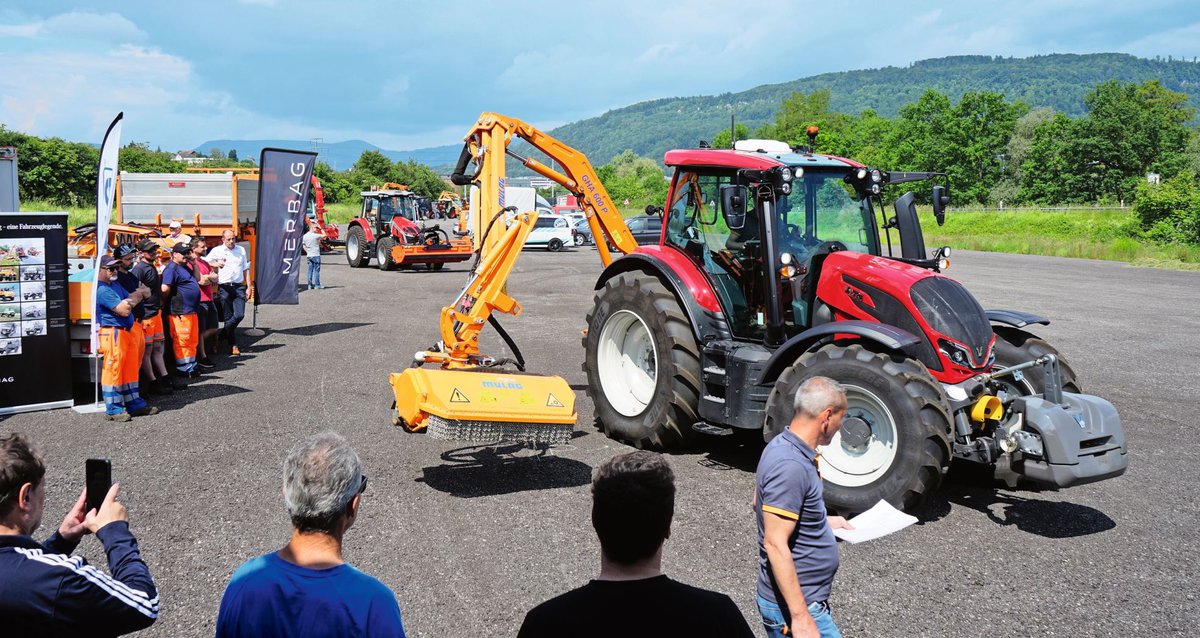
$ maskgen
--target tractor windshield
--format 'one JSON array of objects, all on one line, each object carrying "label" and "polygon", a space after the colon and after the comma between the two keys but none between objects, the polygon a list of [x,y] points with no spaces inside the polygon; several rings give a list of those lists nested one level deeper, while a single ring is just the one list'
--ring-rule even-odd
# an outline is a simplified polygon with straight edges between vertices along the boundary
[{"label": "tractor windshield", "polygon": [[837,248],[872,254],[879,254],[878,241],[870,201],[859,197],[854,188],[844,182],[845,173],[841,171],[806,171],[802,178],[794,180],[791,193],[778,199],[775,210],[777,227],[780,236],[779,251],[791,253],[799,263],[808,263],[814,254],[828,251],[831,241],[842,245]]}]

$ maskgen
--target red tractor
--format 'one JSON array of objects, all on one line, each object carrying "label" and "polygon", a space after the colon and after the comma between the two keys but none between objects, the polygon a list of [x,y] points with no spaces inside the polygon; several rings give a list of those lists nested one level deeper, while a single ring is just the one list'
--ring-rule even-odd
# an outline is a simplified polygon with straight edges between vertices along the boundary
[{"label": "red tractor", "polygon": [[[796,387],[807,377],[820,374],[842,383],[850,405],[840,433],[819,452],[827,502],[841,512],[860,512],[884,498],[901,507],[911,508],[937,489],[952,459],[1007,465],[1025,477],[1061,487],[1122,475],[1127,465],[1123,428],[1111,403],[1082,393],[1074,371],[1054,348],[1026,330],[1048,319],[1011,310],[985,310],[964,286],[940,273],[948,264],[948,246],[927,254],[912,191],[900,196],[888,213],[880,195],[887,186],[937,178],[935,173],[886,172],[776,141],[749,140],[732,150],[697,149],[668,151],[664,162],[674,169],[660,241],[611,262],[599,278],[585,336],[587,389],[603,432],[641,448],[683,445],[694,433],[728,434],[735,430],[760,430],[767,441],[789,425]],[[948,199],[944,186],[931,188],[935,217],[941,224]],[[891,230],[899,231],[899,255],[893,253]]]},{"label": "red tractor", "polygon": [[447,233],[435,224],[420,225],[417,204],[417,196],[402,185],[387,182],[383,188],[362,192],[363,208],[360,216],[350,221],[346,241],[346,256],[351,267],[359,268],[367,266],[374,254],[380,270],[391,270],[398,267],[405,268],[420,264],[431,270],[441,270],[446,263],[465,261],[472,256],[471,241],[461,239],[450,239]]}]

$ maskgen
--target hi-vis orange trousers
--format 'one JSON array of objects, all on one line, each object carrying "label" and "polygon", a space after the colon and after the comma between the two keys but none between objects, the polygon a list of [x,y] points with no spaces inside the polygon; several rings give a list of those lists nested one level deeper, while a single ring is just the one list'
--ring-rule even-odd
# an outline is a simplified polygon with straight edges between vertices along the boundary
[{"label": "hi-vis orange trousers", "polygon": [[170,315],[170,327],[177,370],[182,373],[190,373],[196,368],[197,351],[199,340],[199,323],[197,314]]},{"label": "hi-vis orange trousers", "polygon": [[146,402],[139,396],[139,374],[144,345],[140,334],[136,336],[129,330],[108,326],[102,326],[99,331],[99,353],[103,355],[103,366],[101,374],[101,387],[107,414],[113,415],[128,411],[136,411],[146,407]]}]

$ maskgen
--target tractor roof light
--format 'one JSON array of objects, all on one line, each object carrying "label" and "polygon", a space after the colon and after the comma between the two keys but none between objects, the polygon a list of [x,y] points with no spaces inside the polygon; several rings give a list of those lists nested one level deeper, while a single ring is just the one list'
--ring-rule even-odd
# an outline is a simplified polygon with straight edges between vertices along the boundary
[{"label": "tractor roof light", "polygon": [[881,183],[882,179],[882,172],[878,169],[872,169],[870,172],[871,181],[876,184]]},{"label": "tractor roof light", "polygon": [[780,176],[783,182],[786,183],[793,181],[793,175],[791,170],[786,167],[780,168]]},{"label": "tractor roof light", "polygon": [[950,260],[944,256],[939,259],[937,263],[939,272],[944,271],[949,268],[950,264]]},{"label": "tractor roof light", "polygon": [[856,177],[859,181],[863,181],[867,178],[868,172],[866,168],[859,168],[856,173]]}]

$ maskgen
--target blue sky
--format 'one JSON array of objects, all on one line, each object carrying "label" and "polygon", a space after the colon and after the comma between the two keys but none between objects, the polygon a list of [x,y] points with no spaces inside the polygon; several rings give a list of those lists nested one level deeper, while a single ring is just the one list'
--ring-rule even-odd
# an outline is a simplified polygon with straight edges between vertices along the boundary
[{"label": "blue sky", "polygon": [[926,58],[963,54],[1027,56],[1048,53],[1124,52],[1145,57],[1200,57],[1200,2],[1165,0],[1126,2],[1041,1],[848,3],[740,0],[611,1],[409,2],[286,0],[121,1],[5,0],[0,3],[0,123],[23,132],[98,143],[108,122],[119,111],[125,111],[124,137],[174,151],[213,139],[363,139],[388,149],[399,150],[455,143],[482,110],[500,111],[548,128],[647,99],[736,91],[826,72],[906,64]]}]

